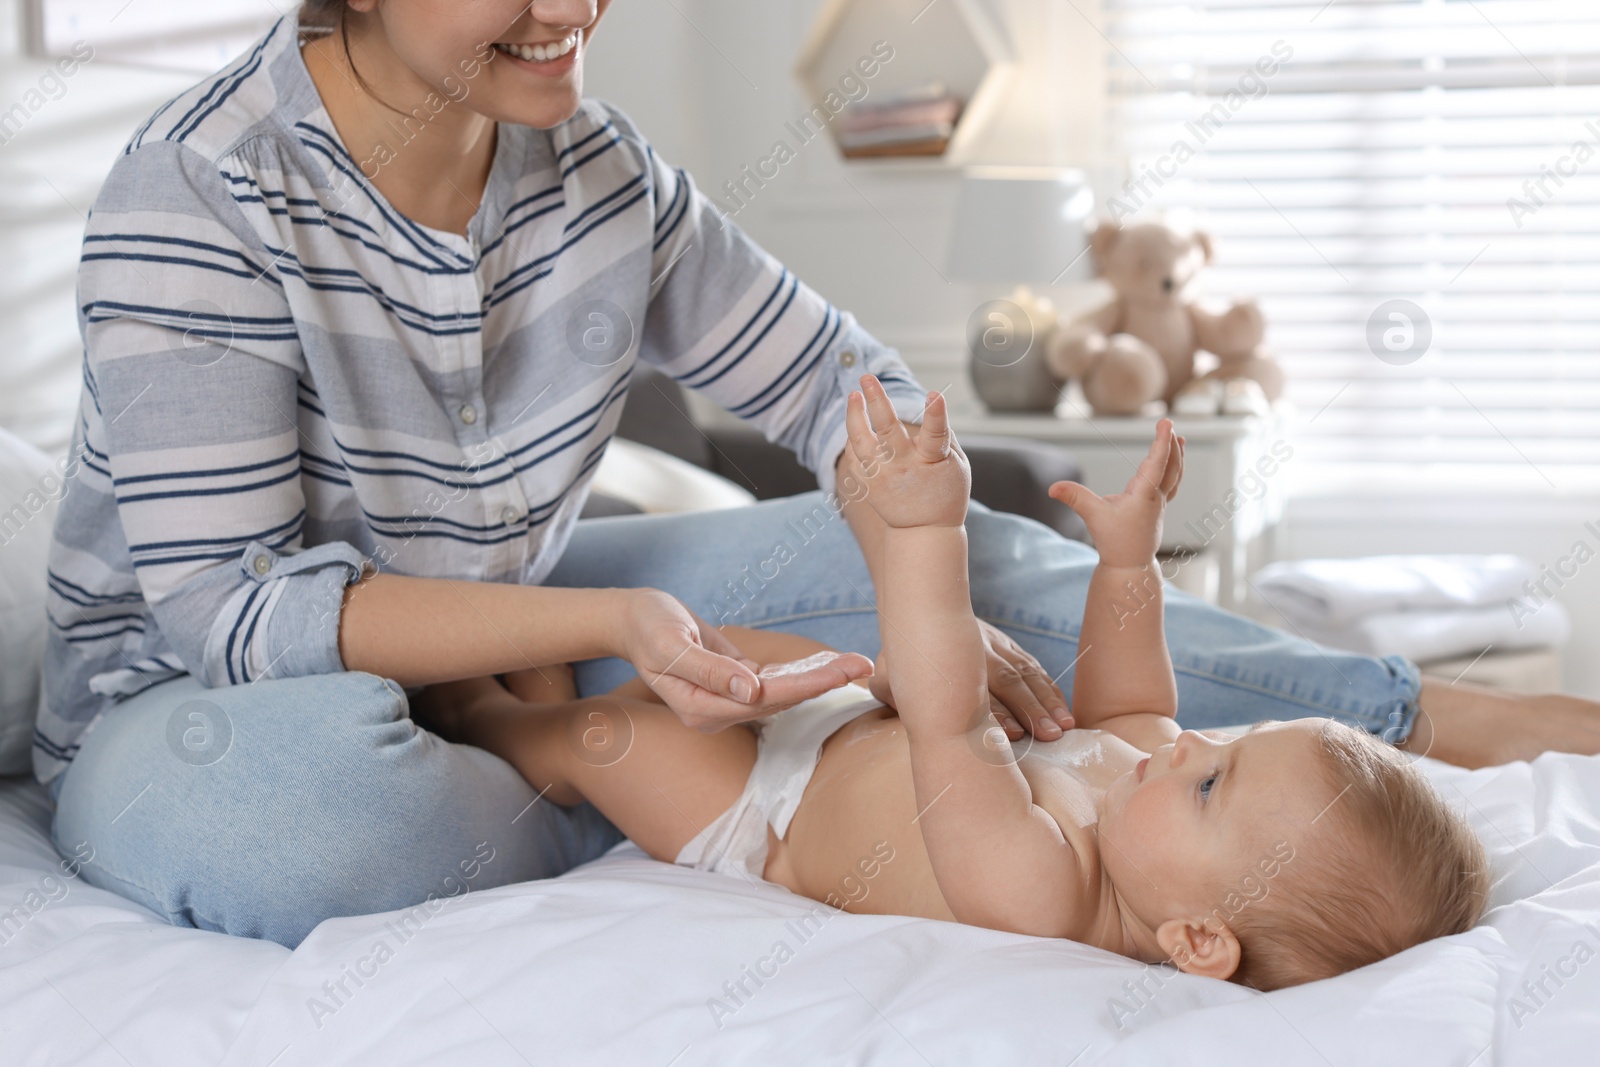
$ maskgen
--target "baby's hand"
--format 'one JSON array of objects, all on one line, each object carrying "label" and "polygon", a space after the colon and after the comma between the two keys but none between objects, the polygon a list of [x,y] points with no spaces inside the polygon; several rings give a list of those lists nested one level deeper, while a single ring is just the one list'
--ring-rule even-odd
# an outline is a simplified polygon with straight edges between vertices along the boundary
[{"label": "baby's hand", "polygon": [[1184,439],[1176,435],[1170,419],[1159,421],[1155,440],[1123,492],[1103,498],[1076,482],[1058,482],[1050,487],[1049,495],[1073,508],[1084,520],[1093,538],[1103,566],[1138,567],[1150,564],[1160,544],[1164,504],[1175,496],[1183,473]]},{"label": "baby's hand", "polygon": [[923,423],[913,436],[901,422],[880,382],[870,374],[861,376],[862,390],[847,397],[847,427],[850,447],[868,481],[867,503],[888,526],[897,528],[921,526],[960,526],[964,521],[970,488],[970,473],[966,459],[949,428],[944,399],[940,393],[929,392]]}]

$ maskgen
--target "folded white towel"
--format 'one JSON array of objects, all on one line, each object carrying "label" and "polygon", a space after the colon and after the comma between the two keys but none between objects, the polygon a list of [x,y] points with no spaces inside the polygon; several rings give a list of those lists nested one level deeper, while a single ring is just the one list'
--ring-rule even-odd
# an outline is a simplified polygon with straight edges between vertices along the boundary
[{"label": "folded white towel", "polygon": [[1499,604],[1527,596],[1523,583],[1539,578],[1536,566],[1524,558],[1507,554],[1487,555],[1414,555],[1369,557],[1358,559],[1324,559],[1274,563],[1257,572],[1252,581],[1264,599],[1298,625],[1338,630],[1364,616],[1389,612],[1477,607]]},{"label": "folded white towel", "polygon": [[1307,625],[1288,628],[1322,644],[1370,655],[1401,655],[1418,663],[1480,653],[1487,648],[1500,652],[1533,648],[1562,647],[1570,634],[1570,617],[1562,605],[1550,599],[1532,610],[1513,610],[1509,603],[1467,608],[1386,612],[1369,615],[1340,628],[1325,628]]}]

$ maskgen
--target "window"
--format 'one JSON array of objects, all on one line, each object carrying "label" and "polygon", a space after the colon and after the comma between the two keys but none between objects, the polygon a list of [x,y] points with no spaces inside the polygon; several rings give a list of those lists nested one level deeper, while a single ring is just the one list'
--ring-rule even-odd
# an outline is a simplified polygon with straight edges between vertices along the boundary
[{"label": "window", "polygon": [[1217,296],[1254,295],[1269,318],[1269,342],[1286,366],[1296,417],[1297,491],[1348,481],[1488,485],[1562,491],[1600,486],[1600,4],[1586,0],[1247,0],[1178,5],[1152,0],[1106,0],[1114,156],[1130,180],[1102,205],[1113,214],[1187,208],[1216,239],[1218,256],[1204,289]]},{"label": "window", "polygon": [[279,16],[295,10],[297,2],[258,0],[30,0],[28,7],[31,53],[46,58],[84,57],[84,51],[73,46],[83,41],[93,58],[138,66],[206,74],[223,67],[266,31]]}]

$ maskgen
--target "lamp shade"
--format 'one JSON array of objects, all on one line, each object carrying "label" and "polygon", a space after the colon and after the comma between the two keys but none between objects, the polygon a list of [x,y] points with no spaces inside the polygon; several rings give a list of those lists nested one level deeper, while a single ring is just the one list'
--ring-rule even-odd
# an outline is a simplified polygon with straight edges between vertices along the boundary
[{"label": "lamp shade", "polygon": [[961,281],[1054,284],[1088,278],[1093,272],[1084,250],[1088,241],[1087,224],[1094,210],[1094,195],[1082,171],[1051,168],[977,167],[964,170],[958,190],[953,229],[945,264],[950,277]]}]

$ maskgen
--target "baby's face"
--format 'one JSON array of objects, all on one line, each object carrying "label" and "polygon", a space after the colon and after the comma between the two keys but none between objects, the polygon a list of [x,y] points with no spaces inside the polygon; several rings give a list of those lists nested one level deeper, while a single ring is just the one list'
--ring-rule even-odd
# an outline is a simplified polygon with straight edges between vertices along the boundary
[{"label": "baby's face", "polygon": [[1233,892],[1256,900],[1291,850],[1301,850],[1317,828],[1314,823],[1335,797],[1318,765],[1317,736],[1327,719],[1303,719],[1259,724],[1241,738],[1217,739],[1186,729],[1174,743],[1160,747],[1133,771],[1116,780],[1102,797],[1099,822],[1100,858],[1126,904],[1143,920],[1155,925],[1168,919],[1208,916]]}]

